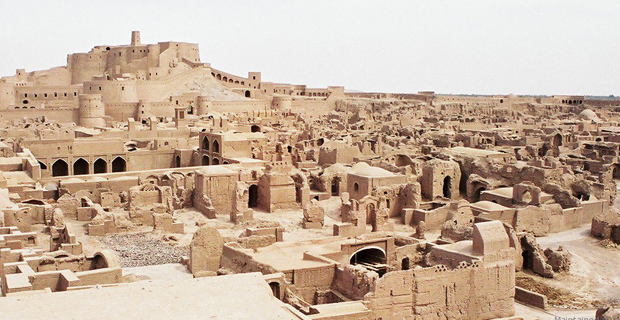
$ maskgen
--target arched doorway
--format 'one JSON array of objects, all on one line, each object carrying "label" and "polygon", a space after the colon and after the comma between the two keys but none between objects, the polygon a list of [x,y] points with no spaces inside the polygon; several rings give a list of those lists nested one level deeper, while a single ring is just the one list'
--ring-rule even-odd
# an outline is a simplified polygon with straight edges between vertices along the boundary
[{"label": "arched doorway", "polygon": [[248,90],[245,91],[245,96],[246,98],[250,98],[251,96],[251,92]]},{"label": "arched doorway", "polygon": [[443,187],[443,196],[446,198],[451,198],[452,194],[452,180],[451,176],[447,176],[444,178]]},{"label": "arched doorway", "polygon": [[249,188],[248,193],[249,191],[248,203],[248,207],[250,208],[254,208],[258,206],[258,185],[251,185]]},{"label": "arched doorway", "polygon": [[349,261],[351,265],[359,265],[376,272],[381,276],[386,273],[387,269],[386,261],[387,263],[386,255],[385,251],[378,247],[367,247],[357,251],[350,257]]},{"label": "arched doorway", "polygon": [[109,267],[108,266],[108,264],[104,257],[101,255],[96,255],[93,259],[91,263],[91,270],[101,269]]},{"label": "arched doorway", "polygon": [[214,165],[219,165],[220,163],[219,159],[217,158],[213,158],[212,163]]},{"label": "arched doorway", "polygon": [[409,257],[406,257],[402,259],[401,270],[409,270],[410,268],[410,261]]},{"label": "arched doorway", "polygon": [[95,174],[106,173],[107,171],[107,162],[103,159],[99,158],[94,162],[93,167],[93,171]]},{"label": "arched doorway", "polygon": [[251,128],[251,132],[260,132],[260,127],[257,125],[252,125]]},{"label": "arched doorway", "polygon": [[340,182],[338,178],[334,178],[333,180],[332,178],[331,192],[332,196],[338,196],[339,194],[339,184]]},{"label": "arched doorway", "polygon": [[73,174],[76,175],[84,175],[89,173],[89,166],[88,162],[84,159],[80,158],[74,162],[73,167]]},{"label": "arched doorway", "polygon": [[179,155],[178,154],[175,158],[175,167],[181,167],[181,159]]},{"label": "arched doorway", "polygon": [[116,157],[112,162],[112,172],[125,172],[126,170],[126,160],[121,157]]},{"label": "arched doorway", "polygon": [[52,176],[67,176],[68,174],[68,164],[64,160],[60,159],[53,163],[52,168]]},{"label": "arched doorway", "polygon": [[620,179],[620,166],[619,164],[615,164],[611,167],[613,167],[612,171],[612,175],[613,179]]},{"label": "arched doorway", "polygon": [[203,166],[209,165],[209,157],[205,155],[203,155],[202,160],[202,162],[201,162]]},{"label": "arched doorway", "polygon": [[43,163],[44,162],[39,161],[38,162],[40,166],[41,170],[45,170],[49,169],[46,167],[48,166]]},{"label": "arched doorway", "polygon": [[480,187],[475,190],[473,195],[472,196],[472,202],[476,202],[480,201],[481,193],[487,190],[483,187]]},{"label": "arched doorway", "polygon": [[553,146],[557,147],[562,146],[562,138],[561,134],[557,133],[553,138]]}]

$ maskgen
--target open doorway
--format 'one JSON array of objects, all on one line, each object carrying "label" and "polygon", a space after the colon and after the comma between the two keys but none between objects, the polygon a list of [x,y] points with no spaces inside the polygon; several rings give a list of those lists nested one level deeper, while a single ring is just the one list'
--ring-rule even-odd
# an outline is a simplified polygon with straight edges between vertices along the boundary
[{"label": "open doorway", "polygon": [[258,185],[251,185],[249,188],[248,207],[251,208],[256,208],[258,205]]},{"label": "open doorway", "polygon": [[89,166],[88,162],[84,159],[80,158],[74,162],[73,169],[74,175],[84,175],[89,173]]},{"label": "open doorway", "polygon": [[68,174],[68,164],[64,160],[60,159],[53,163],[52,168],[52,176],[56,177],[57,176],[67,176]]},{"label": "open doorway", "polygon": [[332,181],[331,188],[331,192],[332,196],[338,196],[340,192],[339,193],[340,189],[339,187],[340,185],[340,179],[338,178],[333,178]]},{"label": "open doorway", "polygon": [[386,254],[384,250],[377,247],[366,247],[355,252],[350,258],[350,264],[354,265],[358,265],[363,267],[369,270],[374,271],[378,273],[380,277],[384,275],[387,271]]},{"label": "open doorway", "polygon": [[446,176],[444,179],[443,186],[443,196],[446,198],[451,198],[452,196],[452,179],[450,176]]}]

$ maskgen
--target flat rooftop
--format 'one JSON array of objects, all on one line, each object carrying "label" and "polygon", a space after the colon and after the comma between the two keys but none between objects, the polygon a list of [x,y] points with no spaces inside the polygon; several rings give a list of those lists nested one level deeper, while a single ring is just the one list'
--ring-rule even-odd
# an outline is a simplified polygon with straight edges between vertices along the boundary
[{"label": "flat rooftop", "polygon": [[456,147],[452,148],[449,148],[445,150],[449,153],[464,155],[477,156],[483,157],[495,155],[504,155],[504,153],[496,151],[481,149],[465,147]]},{"label": "flat rooftop", "polygon": [[317,255],[322,255],[341,251],[341,245],[349,240],[339,237],[328,237],[324,238],[296,242],[278,242],[266,247],[259,248],[254,252],[246,252],[250,255],[258,262],[269,265],[279,271],[317,267],[324,267],[332,264],[326,262],[314,260],[304,260],[304,253],[307,252]]},{"label": "flat rooftop", "polygon": [[300,320],[276,299],[260,273],[243,274],[171,281],[169,280],[135,282],[122,285],[63,292],[27,294],[7,297],[0,299],[0,310],[2,310],[2,319],[130,319],[136,320],[169,319],[268,320]]}]

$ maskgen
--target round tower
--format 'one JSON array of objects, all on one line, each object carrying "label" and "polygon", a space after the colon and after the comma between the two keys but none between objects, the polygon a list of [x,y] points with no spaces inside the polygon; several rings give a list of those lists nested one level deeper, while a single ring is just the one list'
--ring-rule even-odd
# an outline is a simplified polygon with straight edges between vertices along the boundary
[{"label": "round tower", "polygon": [[211,103],[208,96],[198,96],[197,99],[197,110],[196,115],[202,115],[207,113],[210,111]]},{"label": "round tower", "polygon": [[290,96],[274,96],[272,102],[274,109],[279,110],[286,111],[290,111],[292,108],[292,104],[293,98]]},{"label": "round tower", "polygon": [[105,116],[105,106],[101,99],[101,95],[97,94],[79,94],[79,125],[90,128],[95,127],[105,127],[106,123],[104,118]]}]

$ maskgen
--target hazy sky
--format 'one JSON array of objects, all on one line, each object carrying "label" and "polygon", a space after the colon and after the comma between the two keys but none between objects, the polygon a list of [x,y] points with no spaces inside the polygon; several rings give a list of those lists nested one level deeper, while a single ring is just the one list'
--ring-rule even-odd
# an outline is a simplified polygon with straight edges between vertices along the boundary
[{"label": "hazy sky", "polygon": [[64,65],[67,53],[86,52],[96,45],[112,45],[129,44],[131,30],[140,30],[143,44],[172,40],[199,43],[202,62],[211,62],[213,67],[238,75],[247,75],[247,71],[261,71],[263,81],[300,84],[316,87],[343,85],[350,90],[390,92],[412,92],[431,90],[441,93],[518,94],[567,94],[620,95],[620,0],[507,0],[349,1],[327,0],[302,1],[292,0],[270,1],[249,0],[235,1],[124,1],[110,0],[54,1],[2,0],[0,4],[0,75],[12,75],[18,67],[29,71]]}]

